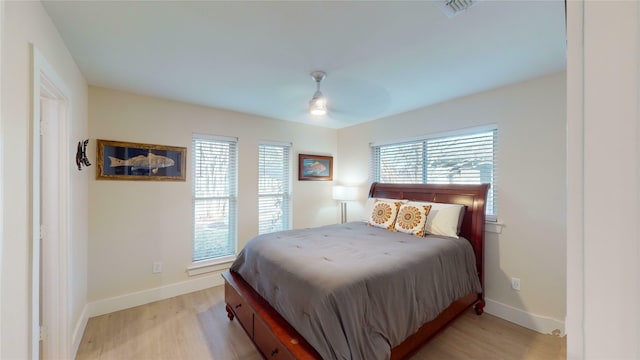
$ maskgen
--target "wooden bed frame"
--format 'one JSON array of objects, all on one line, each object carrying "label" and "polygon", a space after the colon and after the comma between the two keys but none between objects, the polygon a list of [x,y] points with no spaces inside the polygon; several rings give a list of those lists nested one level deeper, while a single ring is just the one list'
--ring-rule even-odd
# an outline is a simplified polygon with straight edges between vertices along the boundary
[{"label": "wooden bed frame", "polygon": [[[236,273],[227,272],[222,275],[225,280],[225,294],[226,310],[231,321],[236,317],[265,359],[322,359],[319,355],[290,324]],[[483,248],[486,196],[490,185],[443,185],[421,184],[392,184],[372,183],[368,197],[403,199],[422,201],[463,204],[466,208],[459,235],[469,240],[474,250],[477,270],[481,283],[484,289],[483,258]],[[418,350],[424,343],[470,307],[474,306],[475,311],[478,315],[482,314],[485,305],[483,293],[471,293],[454,302],[434,319],[424,324],[420,329],[391,351],[391,360],[406,358]]]}]

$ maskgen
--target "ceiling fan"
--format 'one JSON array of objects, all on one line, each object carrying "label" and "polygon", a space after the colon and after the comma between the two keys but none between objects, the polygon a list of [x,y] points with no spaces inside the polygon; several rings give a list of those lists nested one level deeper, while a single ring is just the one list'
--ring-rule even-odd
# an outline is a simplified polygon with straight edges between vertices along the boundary
[{"label": "ceiling fan", "polygon": [[355,78],[339,76],[331,81],[332,88],[332,92],[331,108],[329,112],[329,102],[327,98],[320,89],[321,82],[327,78],[326,71],[316,70],[309,74],[316,84],[316,90],[308,104],[307,113],[315,118],[322,118],[328,116],[332,118],[336,117],[348,122],[353,121],[357,121],[361,118],[366,117],[383,112],[388,106],[390,102],[390,97],[384,88],[375,82],[369,79]]}]

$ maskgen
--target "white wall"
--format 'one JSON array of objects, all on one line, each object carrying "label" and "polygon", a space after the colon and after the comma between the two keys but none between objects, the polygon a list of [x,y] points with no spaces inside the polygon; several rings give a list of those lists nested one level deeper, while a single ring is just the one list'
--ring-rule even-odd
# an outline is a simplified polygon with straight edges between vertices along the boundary
[{"label": "white wall", "polygon": [[[240,248],[258,232],[257,195],[257,176],[258,145],[260,140],[293,142],[293,227],[298,228],[337,223],[337,207],[331,196],[332,181],[297,181],[297,153],[336,155],[337,139],[335,130],[276,120],[251,115],[142,96],[90,86],[89,103],[90,138],[187,147],[187,180],[183,182],[117,181],[91,179],[90,184],[90,199],[89,300],[95,302],[136,292],[175,285],[192,279],[184,271],[191,263],[192,226],[191,173],[191,141],[193,133],[238,137],[239,165],[238,239]],[[163,273],[151,274],[153,261],[163,261]],[[212,277],[220,281],[219,272],[196,277]],[[95,157],[95,148],[90,156]]]},{"label": "white wall", "polygon": [[[557,328],[562,331],[565,313],[565,119],[565,73],[554,75],[458,99],[375,121],[338,130],[339,181],[348,184],[360,185],[364,198],[369,185],[367,177],[369,143],[374,142],[400,140],[495,123],[498,128],[498,180],[497,191],[499,221],[505,223],[501,234],[487,232],[485,246],[485,285],[488,311],[543,332],[550,332]],[[354,220],[362,217],[360,204],[349,204],[349,219]],[[521,292],[511,290],[510,277],[521,278]]]},{"label": "white wall", "polygon": [[640,120],[638,105],[640,90],[639,70],[640,58],[640,4],[636,2],[609,1],[570,2],[568,9],[568,66],[570,70],[568,81],[568,124],[569,128],[568,149],[572,162],[568,170],[569,187],[568,218],[568,305],[567,327],[568,331],[567,358],[574,359],[640,359],[640,280],[640,238],[638,234],[640,213]]},{"label": "white wall", "polygon": [[[30,43],[35,45],[62,79],[70,92],[70,114],[68,151],[69,161],[73,163],[77,141],[88,137],[87,112],[87,84],[40,2],[5,2],[4,44],[2,66],[2,92],[3,96],[2,129],[3,200],[2,204],[3,224],[2,280],[0,317],[1,321],[0,359],[25,359],[30,357],[31,249],[30,198],[32,79],[32,58]],[[71,228],[68,241],[71,252],[69,256],[70,291],[68,304],[70,333],[82,318],[82,314],[86,301],[86,294],[88,214],[87,199],[89,172],[80,172],[72,168],[62,170],[68,171],[72,193],[69,201]]]}]

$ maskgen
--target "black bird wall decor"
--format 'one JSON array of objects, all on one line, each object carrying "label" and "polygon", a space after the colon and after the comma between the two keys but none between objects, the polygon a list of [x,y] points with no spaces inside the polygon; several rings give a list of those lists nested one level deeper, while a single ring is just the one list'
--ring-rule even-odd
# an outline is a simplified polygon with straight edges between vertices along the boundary
[{"label": "black bird wall decor", "polygon": [[81,171],[82,169],[82,164],[86,167],[91,166],[91,164],[88,159],[86,155],[86,148],[88,144],[89,140],[90,139],[86,139],[86,140],[78,142],[76,157],[76,163],[78,167],[78,170]]}]

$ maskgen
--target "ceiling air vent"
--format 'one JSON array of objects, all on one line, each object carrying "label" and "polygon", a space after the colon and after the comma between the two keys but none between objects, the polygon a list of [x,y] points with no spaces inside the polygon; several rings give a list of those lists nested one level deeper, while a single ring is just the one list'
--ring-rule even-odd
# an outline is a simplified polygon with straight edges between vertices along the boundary
[{"label": "ceiling air vent", "polygon": [[473,6],[479,1],[477,0],[442,0],[434,2],[440,9],[444,13],[449,17],[455,16]]}]

